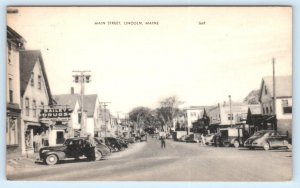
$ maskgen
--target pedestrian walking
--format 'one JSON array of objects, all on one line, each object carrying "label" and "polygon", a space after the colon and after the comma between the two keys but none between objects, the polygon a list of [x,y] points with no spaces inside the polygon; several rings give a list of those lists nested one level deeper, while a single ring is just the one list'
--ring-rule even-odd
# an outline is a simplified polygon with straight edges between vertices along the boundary
[{"label": "pedestrian walking", "polygon": [[95,143],[94,138],[91,137],[91,134],[87,134],[87,140],[86,144],[87,156],[88,154],[87,158],[90,160],[94,161],[95,159],[95,145],[96,147]]},{"label": "pedestrian walking", "polygon": [[165,140],[166,138],[166,132],[165,134],[164,129],[161,129],[161,132],[159,133],[159,137],[161,141],[161,148],[165,148],[166,146]]}]

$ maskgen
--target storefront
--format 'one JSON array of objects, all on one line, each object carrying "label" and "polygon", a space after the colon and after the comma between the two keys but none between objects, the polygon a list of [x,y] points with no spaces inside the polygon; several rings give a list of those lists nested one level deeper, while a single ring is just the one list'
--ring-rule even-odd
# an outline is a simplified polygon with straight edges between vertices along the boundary
[{"label": "storefront", "polygon": [[7,105],[7,109],[6,126],[6,140],[7,150],[8,154],[16,152],[19,152],[21,149],[20,145],[21,141],[21,137],[20,126],[21,122],[20,121],[20,117],[21,109],[20,109],[17,107],[12,107],[11,105]]}]

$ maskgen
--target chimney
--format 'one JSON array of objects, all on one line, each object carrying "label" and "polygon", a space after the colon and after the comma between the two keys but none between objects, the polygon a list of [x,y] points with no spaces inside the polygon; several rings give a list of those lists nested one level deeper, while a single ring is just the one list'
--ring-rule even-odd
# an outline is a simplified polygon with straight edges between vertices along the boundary
[{"label": "chimney", "polygon": [[71,93],[73,96],[74,92],[74,87],[71,87]]}]

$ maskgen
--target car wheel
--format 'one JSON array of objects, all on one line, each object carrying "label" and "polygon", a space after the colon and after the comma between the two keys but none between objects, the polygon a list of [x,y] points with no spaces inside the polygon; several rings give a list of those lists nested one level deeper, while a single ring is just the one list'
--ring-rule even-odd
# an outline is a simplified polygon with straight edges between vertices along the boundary
[{"label": "car wheel", "polygon": [[101,160],[103,156],[100,150],[98,149],[96,149],[95,152],[95,160],[97,161]]},{"label": "car wheel", "polygon": [[235,148],[239,148],[240,144],[239,141],[235,140],[234,142],[234,146]]},{"label": "car wheel", "polygon": [[292,149],[292,145],[290,144],[288,144],[287,147],[288,149]]},{"label": "car wheel", "polygon": [[45,164],[51,165],[55,165],[58,161],[58,157],[56,155],[52,154],[51,154],[47,156],[45,162],[47,163]]},{"label": "car wheel", "polygon": [[270,147],[269,143],[265,143],[263,146],[264,150],[266,150],[266,151],[270,149]]}]

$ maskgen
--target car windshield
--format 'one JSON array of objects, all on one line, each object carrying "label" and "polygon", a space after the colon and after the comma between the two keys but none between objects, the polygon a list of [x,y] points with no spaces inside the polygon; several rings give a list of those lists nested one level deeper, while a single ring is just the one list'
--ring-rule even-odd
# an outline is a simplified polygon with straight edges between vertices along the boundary
[{"label": "car windshield", "polygon": [[72,144],[73,141],[71,139],[67,139],[64,143],[64,145],[68,145]]},{"label": "car windshield", "polygon": [[260,131],[253,134],[255,135],[252,136],[262,136],[267,133],[269,133],[264,131]]}]

